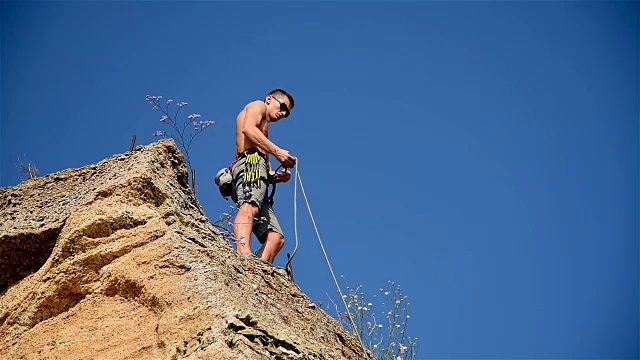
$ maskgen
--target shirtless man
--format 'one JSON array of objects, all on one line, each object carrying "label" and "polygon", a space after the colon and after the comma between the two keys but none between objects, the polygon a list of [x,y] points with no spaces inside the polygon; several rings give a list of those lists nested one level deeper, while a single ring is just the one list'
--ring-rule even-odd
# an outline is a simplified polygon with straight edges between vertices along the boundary
[{"label": "shirtless man", "polygon": [[[291,173],[287,170],[295,165],[296,160],[288,151],[281,148],[269,140],[268,136],[270,123],[278,121],[289,116],[290,110],[294,105],[294,100],[292,96],[282,89],[277,89],[270,92],[263,101],[256,100],[246,105],[236,118],[236,146],[237,160],[233,163],[232,172],[233,178],[236,183],[233,199],[239,208],[233,227],[238,253],[242,256],[252,256],[250,241],[252,231],[262,245],[261,249],[257,252],[257,256],[263,260],[272,263],[278,253],[284,245],[284,237],[272,207],[267,199],[268,181],[285,182],[290,181]],[[267,155],[272,154],[284,168],[282,172],[274,173]]]}]

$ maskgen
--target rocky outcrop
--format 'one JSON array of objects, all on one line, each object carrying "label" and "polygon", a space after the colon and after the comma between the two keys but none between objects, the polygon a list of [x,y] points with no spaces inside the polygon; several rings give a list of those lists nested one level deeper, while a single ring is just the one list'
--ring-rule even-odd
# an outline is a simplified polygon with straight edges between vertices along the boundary
[{"label": "rocky outcrop", "polygon": [[44,177],[29,180],[14,187],[0,188],[0,359],[365,359],[359,343],[332,318],[316,306],[282,271],[253,259],[240,258],[211,224],[187,184],[187,172],[183,157],[172,140],[164,140],[80,169],[70,169]]}]

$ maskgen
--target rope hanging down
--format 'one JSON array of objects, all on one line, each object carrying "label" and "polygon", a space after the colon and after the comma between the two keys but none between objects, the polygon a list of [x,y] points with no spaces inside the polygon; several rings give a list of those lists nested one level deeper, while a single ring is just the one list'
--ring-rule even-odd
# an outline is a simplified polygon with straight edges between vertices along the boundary
[{"label": "rope hanging down", "polygon": [[299,161],[297,161],[297,165],[295,169],[294,196],[294,229],[296,245],[292,255],[287,263],[287,267],[297,252],[299,242],[298,239],[297,216],[297,184],[300,183],[300,187],[313,225],[321,248],[332,276],[338,292],[343,303],[346,312],[351,323],[352,328],[362,347],[365,356],[369,359],[367,351],[359,332],[356,330],[356,326],[352,316],[351,316],[344,296],[341,290],[325,249],[317,227],[304,189],[299,170]]}]

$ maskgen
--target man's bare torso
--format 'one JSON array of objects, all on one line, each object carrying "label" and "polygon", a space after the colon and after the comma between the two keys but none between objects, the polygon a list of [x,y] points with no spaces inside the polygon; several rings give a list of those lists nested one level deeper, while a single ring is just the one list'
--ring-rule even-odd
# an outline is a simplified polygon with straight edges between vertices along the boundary
[{"label": "man's bare torso", "polygon": [[255,144],[243,134],[244,121],[248,106],[255,103],[261,103],[264,107],[265,110],[259,123],[258,127],[264,135],[268,138],[268,127],[269,123],[267,119],[266,106],[263,101],[257,100],[245,106],[245,107],[238,115],[236,121],[236,153],[239,153],[249,149],[257,149],[263,153],[268,153]]}]

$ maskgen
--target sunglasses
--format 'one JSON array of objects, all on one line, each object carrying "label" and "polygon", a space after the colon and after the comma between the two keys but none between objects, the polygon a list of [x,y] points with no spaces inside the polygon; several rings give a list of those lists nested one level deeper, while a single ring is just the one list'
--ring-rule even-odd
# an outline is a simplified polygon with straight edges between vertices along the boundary
[{"label": "sunglasses", "polygon": [[285,116],[283,117],[287,118],[290,114],[290,111],[286,103],[283,102],[273,96],[271,96],[273,99],[277,101],[280,105],[280,109],[281,111],[285,111]]}]

